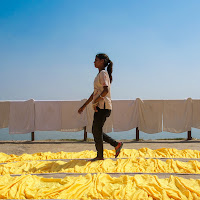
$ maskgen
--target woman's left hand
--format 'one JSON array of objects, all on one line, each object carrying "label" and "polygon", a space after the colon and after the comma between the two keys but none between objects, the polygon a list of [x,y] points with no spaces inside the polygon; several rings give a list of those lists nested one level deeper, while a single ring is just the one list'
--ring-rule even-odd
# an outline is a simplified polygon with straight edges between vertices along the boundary
[{"label": "woman's left hand", "polygon": [[98,102],[95,103],[94,101],[93,105],[92,105],[95,112],[98,112],[97,108]]},{"label": "woman's left hand", "polygon": [[97,107],[96,105],[94,108],[93,106],[94,111],[97,112],[98,112]]},{"label": "woman's left hand", "polygon": [[85,108],[84,104],[80,109],[79,107],[78,113],[81,114]]}]

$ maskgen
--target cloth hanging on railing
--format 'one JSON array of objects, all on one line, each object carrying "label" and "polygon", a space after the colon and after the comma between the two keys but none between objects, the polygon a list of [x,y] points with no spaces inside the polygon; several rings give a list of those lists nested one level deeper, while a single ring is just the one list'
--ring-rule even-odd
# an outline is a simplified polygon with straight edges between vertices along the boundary
[{"label": "cloth hanging on railing", "polygon": [[60,131],[61,129],[61,102],[59,101],[35,101],[35,131]]},{"label": "cloth hanging on railing", "polygon": [[189,98],[186,100],[164,100],[164,104],[163,121],[163,131],[177,133],[186,132],[191,130],[192,122],[192,100],[193,99]]},{"label": "cloth hanging on railing", "polygon": [[162,132],[162,123],[163,105],[163,100],[143,100],[138,99],[138,111],[139,123],[138,127],[140,131],[147,133],[157,133]]},{"label": "cloth hanging on railing", "polygon": [[9,120],[10,103],[9,101],[3,101],[1,102],[0,103],[0,128],[8,128]]},{"label": "cloth hanging on railing", "polygon": [[61,104],[61,122],[62,120],[61,127],[61,131],[71,132],[75,132],[78,131],[83,130],[83,129],[87,124],[87,118],[86,109],[80,114],[79,115],[78,110],[86,101],[86,99],[79,101],[62,101]]},{"label": "cloth hanging on railing", "polygon": [[[112,132],[112,127],[115,132],[127,131],[139,127],[139,130],[148,133],[153,133],[162,132],[161,124],[163,123],[163,131],[177,133],[190,131],[192,127],[200,129],[200,100],[193,100],[190,98],[186,100],[140,100],[139,98],[135,100],[113,100],[112,102],[113,108],[110,116],[106,121],[102,130],[106,133]],[[9,127],[9,131],[11,134],[18,133],[27,133],[35,131],[64,131],[69,132],[82,130],[85,125],[87,132],[92,133],[92,127],[94,112],[91,104],[88,105],[82,114],[78,114],[78,109],[83,105],[86,100],[78,101],[62,101],[50,101],[38,101],[31,100],[27,101],[0,101],[0,128],[5,128]],[[162,111],[163,112],[163,122],[162,120]],[[161,108],[163,103],[163,109]]]},{"label": "cloth hanging on railing", "polygon": [[34,101],[32,98],[31,100],[25,101],[11,101],[10,104],[9,124],[9,133],[12,134],[22,134],[29,133],[34,131]]},{"label": "cloth hanging on railing", "polygon": [[200,129],[200,100],[192,100],[193,111],[192,120],[192,126],[193,128],[197,128]]},{"label": "cloth hanging on railing", "polygon": [[138,119],[137,104],[136,100],[114,100],[112,101],[113,111],[112,109],[113,117],[113,130],[116,132],[127,131],[136,128],[138,125]]},{"label": "cloth hanging on railing", "polygon": [[[90,133],[92,133],[92,126],[93,122],[94,112],[92,105],[92,103],[91,103],[89,104],[88,104],[86,108],[87,114],[87,122],[86,131]],[[112,113],[111,111],[111,115],[107,118],[105,123],[103,127],[103,131],[104,133],[108,133],[112,132],[112,126],[113,128],[112,119]]]}]

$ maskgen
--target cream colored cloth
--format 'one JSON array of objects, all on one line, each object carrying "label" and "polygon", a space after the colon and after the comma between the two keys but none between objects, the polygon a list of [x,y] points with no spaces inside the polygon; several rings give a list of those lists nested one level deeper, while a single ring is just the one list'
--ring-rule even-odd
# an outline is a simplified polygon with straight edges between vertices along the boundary
[{"label": "cream colored cloth", "polygon": [[105,108],[108,109],[112,110],[112,106],[111,95],[110,86],[111,88],[110,79],[108,73],[106,70],[103,70],[99,73],[98,73],[94,80],[94,88],[93,101],[97,98],[98,98],[101,93],[103,92],[104,88],[104,86],[107,86],[108,90],[108,93],[104,97],[103,99],[99,101],[98,106],[100,109],[104,109],[104,102],[105,104]]},{"label": "cream colored cloth", "polygon": [[10,102],[10,106],[9,123],[9,133],[12,134],[20,134],[29,133],[34,131],[34,101],[32,98],[31,100],[25,101],[15,101],[17,102],[12,101]]},{"label": "cream colored cloth", "polygon": [[143,100],[143,101],[139,99],[138,102],[139,123],[139,125],[138,127],[140,131],[147,133],[157,133],[162,132],[162,123],[163,105],[163,100]]},{"label": "cream colored cloth", "polygon": [[[89,103],[91,104],[87,105],[86,109],[87,113],[87,122],[86,131],[90,133],[92,133],[92,129],[94,114],[94,109],[93,111],[92,103]],[[112,119],[112,112],[111,110],[111,115],[107,118],[105,123],[103,127],[103,132],[106,133],[112,132],[112,126],[113,128]]]},{"label": "cream colored cloth", "polygon": [[3,101],[1,102],[0,103],[0,128],[8,128],[9,120],[10,103],[9,101]]},{"label": "cream colored cloth", "polygon": [[178,133],[189,131],[191,130],[192,120],[192,100],[193,99],[189,98],[186,100],[164,100],[164,104],[163,121],[163,131],[169,132]]},{"label": "cream colored cloth", "polygon": [[61,102],[59,101],[35,101],[35,130],[38,131],[60,131],[61,129]]},{"label": "cream colored cloth", "polygon": [[113,115],[113,130],[116,132],[127,131],[136,128],[138,125],[138,118],[137,105],[137,101],[135,100],[114,100],[112,101],[113,107],[113,111],[112,109]]},{"label": "cream colored cloth", "polygon": [[61,127],[61,131],[72,132],[83,130],[84,126],[85,128],[87,124],[87,119],[86,108],[80,115],[78,112],[79,108],[84,104],[86,100],[82,100],[80,101],[63,101],[61,102],[61,106],[62,110],[61,111],[62,115],[61,122],[62,120]]},{"label": "cream colored cloth", "polygon": [[192,118],[192,126],[193,128],[197,128],[200,129],[200,100],[192,100],[193,113]]}]

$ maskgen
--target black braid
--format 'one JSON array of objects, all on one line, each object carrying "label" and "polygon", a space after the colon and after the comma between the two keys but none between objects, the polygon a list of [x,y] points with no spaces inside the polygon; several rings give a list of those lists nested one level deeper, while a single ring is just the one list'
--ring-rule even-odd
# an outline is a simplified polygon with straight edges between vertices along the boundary
[{"label": "black braid", "polygon": [[107,67],[107,71],[109,75],[110,80],[110,84],[112,81],[112,77],[113,67],[113,63],[106,54],[102,53],[98,54],[95,56],[98,57],[100,59],[104,59],[104,67]]}]

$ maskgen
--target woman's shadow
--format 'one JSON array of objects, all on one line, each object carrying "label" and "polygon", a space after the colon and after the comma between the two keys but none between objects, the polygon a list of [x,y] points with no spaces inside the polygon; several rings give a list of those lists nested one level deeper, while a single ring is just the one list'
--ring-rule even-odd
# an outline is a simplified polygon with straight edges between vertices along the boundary
[{"label": "woman's shadow", "polygon": [[[86,168],[89,162],[86,160],[70,160],[69,162],[61,161],[41,161],[43,162],[47,162],[42,165],[41,164],[43,163],[39,162],[35,167],[29,169],[29,170],[25,172],[30,174],[35,173],[76,173],[76,168],[77,168],[81,167],[82,169]],[[37,166],[38,164],[38,168]]]}]

